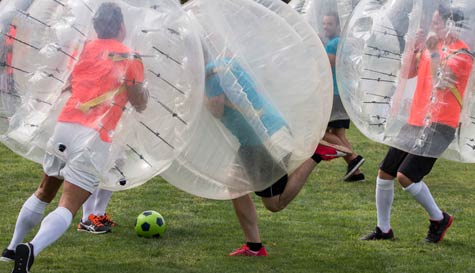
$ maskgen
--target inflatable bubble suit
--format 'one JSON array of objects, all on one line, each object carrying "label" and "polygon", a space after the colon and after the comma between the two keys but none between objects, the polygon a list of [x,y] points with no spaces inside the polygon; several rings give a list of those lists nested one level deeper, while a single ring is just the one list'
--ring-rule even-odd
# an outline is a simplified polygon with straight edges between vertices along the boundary
[{"label": "inflatable bubble suit", "polygon": [[340,33],[345,24],[346,19],[350,14],[356,2],[351,0],[341,0],[337,1],[331,0],[293,0],[288,4],[292,7],[300,14],[304,17],[306,21],[310,24],[317,33],[324,45],[329,58],[332,69],[333,79],[332,77],[334,94],[332,107],[330,121],[342,120],[346,120],[350,119],[340,99],[338,87],[336,83],[335,59],[340,37]]},{"label": "inflatable bubble suit", "polygon": [[[1,54],[1,141],[14,151],[31,160],[41,162],[45,151],[63,159],[69,150],[67,145],[48,144],[60,117],[63,123],[73,124],[74,128],[62,129],[64,133],[74,135],[78,126],[84,130],[95,131],[96,138],[75,138],[82,143],[81,147],[93,166],[78,160],[77,167],[101,178],[103,188],[114,190],[126,189],[140,185],[169,166],[174,158],[187,143],[193,134],[195,119],[203,100],[204,67],[200,41],[182,7],[175,0],[34,0],[3,0],[0,8]],[[106,1],[117,7],[122,15],[109,15],[111,8],[98,11]],[[121,28],[104,27],[104,20],[117,20],[110,24]],[[148,100],[146,106],[137,102],[137,94]],[[97,149],[96,143],[97,135],[101,135],[101,149]],[[82,90],[86,97],[82,97],[77,90]],[[141,90],[131,90],[140,85]],[[66,116],[63,109],[70,109]]]},{"label": "inflatable bubble suit", "polygon": [[288,4],[300,14],[305,17],[306,21],[310,24],[319,35],[322,40],[326,43],[326,39],[324,35],[323,22],[323,17],[331,12],[336,13],[339,18],[339,23],[342,31],[346,23],[346,22],[354,8],[359,1],[360,0],[293,0]]},{"label": "inflatable bubble suit", "polygon": [[475,136],[473,51],[475,44],[475,2],[462,0],[445,1],[429,0],[388,0],[384,1],[362,0],[356,8],[349,22],[337,56],[337,77],[341,98],[348,113],[354,123],[367,137],[413,154],[431,157],[442,157],[463,162],[475,162]]},{"label": "inflatable bubble suit", "polygon": [[167,181],[184,190],[200,196],[216,199],[232,199],[253,191],[263,190],[286,174],[290,173],[311,156],[324,132],[329,118],[331,102],[331,81],[325,80],[332,76],[324,49],[315,33],[292,8],[279,0],[195,0],[184,7],[200,27],[206,62],[206,95],[197,130],[191,143],[162,175]]}]

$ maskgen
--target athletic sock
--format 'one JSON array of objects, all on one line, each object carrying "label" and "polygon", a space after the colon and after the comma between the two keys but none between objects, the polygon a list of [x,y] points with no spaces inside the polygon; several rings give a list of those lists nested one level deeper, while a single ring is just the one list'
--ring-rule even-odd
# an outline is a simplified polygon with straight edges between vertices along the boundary
[{"label": "athletic sock", "polygon": [[392,204],[394,199],[394,180],[387,180],[377,177],[376,184],[376,197],[377,219],[377,225],[381,230],[381,231],[385,233],[389,232],[390,228],[390,220]]},{"label": "athletic sock", "polygon": [[40,229],[36,235],[30,243],[34,246],[34,255],[37,256],[40,252],[53,243],[63,235],[70,225],[72,220],[72,213],[66,208],[62,207],[58,207],[44,218],[41,225]]},{"label": "athletic sock", "polygon": [[39,224],[42,218],[48,203],[44,202],[39,199],[33,194],[26,201],[23,205],[18,216],[16,223],[15,228],[12,239],[7,249],[11,250],[15,250],[17,245],[24,242],[23,241],[25,237],[35,226]]},{"label": "athletic sock", "polygon": [[259,251],[262,247],[263,246],[262,243],[247,242],[246,244],[252,252],[253,251]]},{"label": "athletic sock", "polygon": [[422,205],[429,214],[431,220],[439,221],[443,219],[443,214],[437,205],[426,184],[422,181],[415,183],[413,183],[404,189],[404,190],[408,192],[413,196],[416,201]]},{"label": "athletic sock", "polygon": [[102,216],[106,213],[106,209],[112,195],[112,191],[107,190],[103,189],[98,189],[94,192],[98,194],[97,195],[95,202],[94,210],[93,214],[98,216]]},{"label": "athletic sock", "polygon": [[82,208],[83,214],[82,212],[82,217],[81,221],[84,222],[88,221],[88,218],[90,214],[94,214],[96,199],[97,199],[98,189],[96,189],[89,197],[83,205]]},{"label": "athletic sock", "polygon": [[322,157],[318,154],[314,153],[311,158],[312,159],[318,164],[319,163],[322,161]]}]

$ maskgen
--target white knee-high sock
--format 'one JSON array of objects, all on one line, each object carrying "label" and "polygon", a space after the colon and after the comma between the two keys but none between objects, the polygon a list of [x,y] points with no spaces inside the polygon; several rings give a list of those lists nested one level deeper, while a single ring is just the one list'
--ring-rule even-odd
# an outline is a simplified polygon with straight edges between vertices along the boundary
[{"label": "white knee-high sock", "polygon": [[413,183],[404,189],[406,191],[410,193],[425,209],[429,213],[430,219],[438,221],[443,219],[443,215],[442,212],[437,205],[426,184],[422,181],[417,183]]},{"label": "white knee-high sock", "polygon": [[112,191],[107,190],[103,189],[98,189],[94,192],[97,193],[97,197],[95,201],[95,205],[94,214],[100,216],[104,215],[112,194]]},{"label": "white knee-high sock", "polygon": [[376,184],[376,197],[377,219],[377,225],[381,230],[382,232],[387,233],[391,229],[390,222],[391,211],[392,205],[394,198],[394,180],[387,180],[377,177]]},{"label": "white knee-high sock", "polygon": [[40,223],[48,203],[44,202],[39,199],[33,194],[26,201],[23,205],[18,216],[16,223],[15,228],[12,239],[10,243],[7,248],[11,250],[15,250],[17,245],[23,242],[25,237],[36,225]]},{"label": "white knee-high sock", "polygon": [[96,189],[89,197],[83,205],[82,207],[83,211],[82,218],[82,222],[86,222],[87,221],[90,214],[94,214],[95,208],[95,204],[98,197],[98,190],[100,189]]},{"label": "white knee-high sock", "polygon": [[37,256],[40,252],[53,243],[63,235],[70,225],[72,220],[72,213],[67,209],[63,207],[58,207],[44,218],[41,225],[40,229],[36,235],[30,243],[34,246],[34,255]]}]

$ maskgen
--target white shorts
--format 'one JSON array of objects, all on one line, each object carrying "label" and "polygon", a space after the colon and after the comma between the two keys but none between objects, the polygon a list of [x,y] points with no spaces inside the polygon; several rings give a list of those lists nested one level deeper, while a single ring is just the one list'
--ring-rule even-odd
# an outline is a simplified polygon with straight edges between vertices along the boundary
[{"label": "white shorts", "polygon": [[108,164],[110,144],[101,140],[98,132],[90,128],[74,123],[70,123],[58,122],[55,128],[54,133],[48,142],[45,156],[43,162],[43,170],[47,175],[57,177],[65,180],[91,193],[98,187],[100,180],[100,174],[103,173]]}]

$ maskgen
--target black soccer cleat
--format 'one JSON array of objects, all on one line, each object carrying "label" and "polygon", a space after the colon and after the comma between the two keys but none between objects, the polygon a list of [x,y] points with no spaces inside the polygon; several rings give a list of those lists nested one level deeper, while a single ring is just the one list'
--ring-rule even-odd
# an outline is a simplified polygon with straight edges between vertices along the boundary
[{"label": "black soccer cleat", "polygon": [[345,181],[357,171],[355,170],[358,170],[365,161],[365,160],[362,156],[358,155],[357,157],[350,161],[350,162],[347,167],[347,171],[344,177],[343,178]]},{"label": "black soccer cleat", "polygon": [[13,269],[10,273],[27,273],[31,272],[29,271],[34,261],[34,258],[33,245],[29,243],[25,243],[17,245],[15,252],[15,264]]},{"label": "black soccer cleat", "polygon": [[346,179],[343,181],[348,182],[365,182],[365,177],[363,173],[358,173],[360,174],[354,174],[350,176]]},{"label": "black soccer cleat", "polygon": [[387,233],[382,232],[380,228],[376,226],[375,230],[369,234],[365,236],[360,238],[360,240],[394,240],[394,234],[391,228]]},{"label": "black soccer cleat", "polygon": [[451,225],[453,221],[453,216],[450,215],[445,212],[443,212],[443,219],[439,221],[436,221],[430,220],[430,224],[428,233],[426,238],[425,239],[426,242],[433,243],[437,243],[441,241],[444,237],[446,232]]},{"label": "black soccer cleat", "polygon": [[15,252],[14,250],[10,250],[6,248],[5,248],[2,253],[1,258],[0,256],[0,261],[11,262],[15,260]]}]

